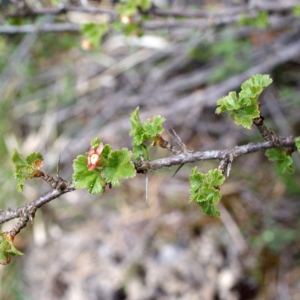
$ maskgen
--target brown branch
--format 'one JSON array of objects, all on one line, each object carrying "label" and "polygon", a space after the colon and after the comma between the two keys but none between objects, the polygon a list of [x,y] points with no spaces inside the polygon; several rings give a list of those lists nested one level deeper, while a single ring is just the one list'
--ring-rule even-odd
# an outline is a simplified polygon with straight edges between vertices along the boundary
[{"label": "brown branch", "polygon": [[157,141],[154,145],[157,145],[161,147],[162,148],[167,149],[175,155],[178,155],[182,153],[182,151],[178,149],[173,145],[169,142],[163,139],[161,135],[157,135],[158,140]]},{"label": "brown branch", "polygon": [[[159,159],[152,161],[143,161],[135,163],[135,168],[138,173],[147,173],[151,171],[172,166],[199,161],[210,160],[216,159],[221,161],[219,167],[223,173],[230,171],[230,165],[234,159],[240,156],[272,148],[281,147],[290,147],[295,148],[295,137],[289,137],[287,138],[279,138],[275,141],[266,141],[258,143],[251,143],[241,146],[237,146],[233,149],[215,150],[193,152],[191,151],[176,151],[177,155],[171,157]],[[22,228],[26,227],[28,221],[33,221],[36,212],[38,208],[68,192],[76,190],[73,184],[60,178],[60,177],[56,180],[51,176],[39,171],[36,177],[40,177],[52,186],[54,189],[28,204],[24,206],[14,209],[7,208],[7,209],[0,211],[0,224],[4,223],[15,218],[19,218],[19,221],[9,233],[13,237],[20,232]],[[162,143],[165,144],[165,142],[162,138]],[[165,148],[170,148],[166,146]]]},{"label": "brown branch", "polygon": [[278,147],[295,147],[295,137],[289,137],[287,138],[278,138],[277,142],[270,141],[266,141],[258,143],[252,143],[245,145],[241,146],[237,146],[233,149],[215,150],[202,151],[184,154],[184,153],[174,156],[166,158],[159,159],[152,161],[147,161],[139,162],[135,164],[137,172],[140,173],[150,172],[154,170],[160,169],[182,164],[196,162],[196,161],[213,160],[215,159],[220,161],[227,160],[229,156],[231,161],[237,157],[247,154]]},{"label": "brown branch", "polygon": [[256,118],[253,119],[253,123],[255,124],[262,136],[265,141],[272,141],[275,143],[278,139],[277,135],[273,132],[273,130],[268,129],[264,124],[264,116],[263,118],[260,114],[260,117]]},{"label": "brown branch", "polygon": [[63,180],[59,178],[56,183],[57,189],[53,189],[53,190],[43,195],[37,199],[24,206],[14,209],[7,208],[7,209],[0,211],[0,224],[4,223],[15,218],[19,218],[19,221],[9,233],[13,237],[20,232],[22,228],[26,227],[28,221],[32,221],[38,208],[68,192],[74,191],[75,189],[74,185],[71,183]]}]

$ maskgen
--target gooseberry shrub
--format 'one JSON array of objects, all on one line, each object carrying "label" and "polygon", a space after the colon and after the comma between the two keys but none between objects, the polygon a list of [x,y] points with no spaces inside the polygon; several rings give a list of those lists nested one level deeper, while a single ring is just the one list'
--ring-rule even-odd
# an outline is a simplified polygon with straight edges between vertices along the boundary
[{"label": "gooseberry shrub", "polygon": [[[14,237],[21,229],[25,227],[28,220],[32,221],[36,210],[44,204],[60,196],[61,194],[79,189],[85,189],[92,194],[103,194],[107,188],[119,186],[122,180],[135,177],[139,173],[146,174],[157,169],[211,159],[216,159],[220,161],[218,168],[211,170],[205,174],[197,171],[197,167],[192,168],[189,179],[190,185],[190,202],[196,201],[204,214],[216,217],[220,215],[218,204],[222,196],[220,187],[230,173],[231,165],[235,157],[258,151],[266,151],[266,155],[270,161],[276,161],[279,171],[292,173],[292,153],[300,148],[300,137],[296,138],[291,137],[285,138],[277,137],[272,130],[265,127],[260,111],[261,104],[257,101],[265,88],[270,85],[272,81],[268,75],[257,74],[243,83],[239,93],[232,92],[217,101],[216,113],[229,113],[234,122],[250,130],[254,123],[258,128],[263,137],[263,142],[238,146],[233,149],[200,151],[196,152],[190,150],[180,141],[180,150],[161,138],[164,130],[163,125],[166,119],[160,115],[154,116],[143,123],[139,115],[139,106],[133,111],[130,118],[131,128],[129,135],[133,137],[132,146],[132,151],[126,148],[113,150],[111,145],[105,144],[97,137],[92,140],[88,152],[77,156],[73,162],[73,169],[72,182],[65,181],[57,175],[57,180],[41,171],[43,163],[43,155],[39,152],[35,152],[25,157],[15,149],[11,160],[15,167],[14,175],[18,183],[17,188],[20,193],[23,189],[25,181],[34,177],[43,179],[51,185],[54,190],[12,213],[9,209],[0,212],[0,218],[2,223],[10,219],[18,217],[22,220],[18,226],[9,232],[0,232],[0,264],[9,264],[11,256],[24,255],[14,247],[13,242]],[[151,160],[149,153],[150,147],[160,147],[171,150],[173,156],[161,159]]]}]

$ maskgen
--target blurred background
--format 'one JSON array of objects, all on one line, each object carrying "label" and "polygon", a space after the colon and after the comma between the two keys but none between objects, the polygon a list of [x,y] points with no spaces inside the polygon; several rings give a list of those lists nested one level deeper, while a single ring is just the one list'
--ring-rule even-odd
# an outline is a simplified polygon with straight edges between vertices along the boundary
[{"label": "blurred background", "polygon": [[[143,34],[140,38],[131,31],[128,35],[119,30],[109,30],[98,45],[92,45],[80,30],[82,22],[103,23],[116,15],[115,1],[87,1],[31,0],[12,2],[0,0],[0,208],[15,208],[30,202],[49,190],[49,185],[36,179],[26,182],[23,193],[17,193],[10,157],[14,148],[25,155],[35,151],[41,151],[45,158],[43,172],[54,175],[60,157],[60,175],[71,182],[73,158],[88,151],[91,140],[97,136],[114,148],[131,147],[132,139],[128,134],[130,129],[129,114],[139,105],[142,122],[158,113],[166,118],[164,137],[172,143],[177,143],[169,132],[172,126],[190,150],[223,149],[263,140],[256,128],[248,130],[236,126],[228,116],[215,114],[217,100],[232,90],[239,90],[241,84],[256,73],[270,74],[274,81],[260,99],[262,113],[268,126],[281,136],[300,136],[300,1],[185,0],[155,1],[155,8],[143,21]],[[196,203],[189,203],[189,172],[195,164],[202,173],[218,166],[218,162],[212,161],[186,165],[173,177],[176,168],[161,170],[149,174],[149,207],[145,202],[145,178],[141,174],[100,196],[91,195],[84,191],[76,191],[63,196],[39,209],[33,224],[26,227],[15,239],[15,246],[26,254],[24,258],[14,258],[9,266],[0,266],[0,300],[63,299],[69,300],[168,299],[204,300],[267,299],[293,300],[300,299],[300,201],[300,154],[293,153],[295,174],[279,174],[275,163],[270,163],[262,152],[235,159],[229,176],[221,188],[220,218],[204,216]],[[43,10],[68,8],[70,4],[77,8],[105,10],[107,14],[92,14],[75,11],[47,14]],[[166,150],[158,149],[150,154],[152,159],[170,156]],[[2,225],[2,231],[11,230],[14,220]]]}]

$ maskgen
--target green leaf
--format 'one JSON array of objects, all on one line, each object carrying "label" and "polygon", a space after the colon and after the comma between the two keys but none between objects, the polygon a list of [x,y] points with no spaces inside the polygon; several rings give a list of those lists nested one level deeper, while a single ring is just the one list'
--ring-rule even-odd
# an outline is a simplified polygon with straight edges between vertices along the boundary
[{"label": "green leaf", "polygon": [[22,168],[28,164],[24,156],[23,156],[19,153],[18,152],[15,148],[14,150],[13,155],[11,161],[15,166],[17,168]]},{"label": "green leaf", "polygon": [[112,151],[112,147],[110,145],[106,144],[103,149],[103,150],[101,154],[101,158],[100,162],[101,166],[105,167],[108,163],[108,159],[110,156]]},{"label": "green leaf", "polygon": [[108,27],[106,23],[99,24],[91,23],[84,23],[82,26],[81,31],[82,33],[86,38],[94,47],[98,47],[100,41],[104,35],[108,31]]},{"label": "green leaf", "polygon": [[143,125],[141,122],[139,115],[139,107],[137,107],[135,111],[131,114],[130,120],[131,124],[131,128],[130,135],[134,136],[133,140],[133,144],[134,158],[139,161],[141,154],[145,159],[149,159],[148,149],[150,148],[145,145],[145,143],[149,142],[153,143],[157,140],[157,136],[163,132],[163,128],[162,124],[166,119],[159,115],[155,116],[151,119],[147,120]]},{"label": "green leaf", "polygon": [[235,122],[238,125],[242,125],[244,128],[251,129],[253,121],[252,122],[253,118],[255,118],[259,117],[260,113],[258,107],[258,105],[254,105],[250,106],[247,106],[243,108],[241,108],[234,114]]},{"label": "green leaf", "polygon": [[293,161],[291,157],[292,156],[287,155],[287,153],[281,148],[274,148],[272,149],[268,149],[265,154],[267,154],[266,155],[270,161],[276,161],[277,165],[277,166],[282,173],[285,173],[292,174],[294,171],[291,165],[292,165]]},{"label": "green leaf", "polygon": [[139,113],[139,108],[138,106],[134,112],[133,111],[130,118],[131,126],[131,130],[129,134],[131,137],[132,135],[134,136],[133,145],[139,145],[143,143],[144,139],[145,131],[140,120]]},{"label": "green leaf", "polygon": [[300,4],[296,5],[293,9],[292,12],[295,17],[300,17]]},{"label": "green leaf", "polygon": [[230,92],[228,95],[218,100],[217,103],[220,107],[217,108],[216,113],[219,114],[225,111],[230,110],[235,110],[240,108],[239,104],[238,103],[238,98],[236,94],[236,92]]},{"label": "green leaf", "polygon": [[294,172],[294,171],[291,165],[292,165],[293,161],[291,157],[286,155],[287,156],[283,159],[277,161],[277,165],[280,171],[283,173],[293,174]]},{"label": "green leaf", "polygon": [[26,157],[26,161],[28,165],[32,165],[33,164],[38,160],[43,161],[43,157],[41,153],[39,152],[34,152],[32,153]]},{"label": "green leaf", "polygon": [[101,142],[100,139],[100,137],[98,137],[94,138],[91,142],[91,147],[94,147],[92,148],[97,149]]},{"label": "green leaf", "polygon": [[15,256],[17,255],[24,256],[24,254],[15,248],[13,242],[9,239],[7,235],[3,233],[0,233],[0,264],[5,265],[9,263],[10,261],[10,256]]},{"label": "green leaf", "polygon": [[297,148],[298,152],[300,152],[300,137],[298,137],[297,139],[296,137],[295,144]]},{"label": "green leaf", "polygon": [[80,155],[74,160],[73,164],[74,174],[73,172],[72,178],[74,185],[76,189],[86,189],[92,194],[101,194],[105,191],[105,187],[106,183],[105,181],[98,170],[93,170],[89,171],[88,169],[87,160],[87,156]]},{"label": "green leaf", "polygon": [[230,111],[232,117],[237,125],[241,125],[247,129],[251,129],[253,121],[253,119],[259,117],[260,113],[259,110],[258,99],[263,90],[272,83],[272,79],[267,75],[258,74],[253,76],[242,84],[240,94],[237,96],[236,92],[231,92],[226,96],[222,98],[217,101],[217,106],[216,113],[219,114],[225,111]]},{"label": "green leaf", "polygon": [[225,178],[221,171],[217,169],[209,171],[206,175],[196,171],[197,167],[194,167],[190,176],[190,182],[191,186],[190,191],[190,201],[195,201],[199,204],[202,209],[203,213],[214,216],[219,216],[220,214],[217,206],[222,195],[218,189],[220,185],[224,182]]},{"label": "green leaf", "polygon": [[123,178],[130,178],[135,176],[136,175],[136,171],[134,166],[132,162],[130,161],[132,156],[132,152],[125,148],[123,148],[123,149],[112,152],[111,155],[108,160],[108,164],[103,170],[103,175],[106,181],[111,183],[114,187],[120,184],[120,179]]},{"label": "green leaf", "polygon": [[11,161],[15,166],[15,168],[14,175],[18,183],[17,186],[17,191],[22,192],[24,184],[26,180],[33,177],[39,169],[41,166],[43,161],[43,157],[41,153],[39,152],[34,152],[27,156],[26,158],[19,153],[15,148],[14,150]]},{"label": "green leaf", "polygon": [[[239,95],[239,99],[246,97],[252,98],[256,98],[256,100],[263,90],[272,83],[272,80],[269,75],[256,74],[258,75],[254,75],[249,79],[244,82],[241,87],[241,91]],[[249,105],[253,105],[255,103],[250,102]]]},{"label": "green leaf", "polygon": [[142,144],[140,145],[133,145],[133,152],[134,158],[138,161],[140,161],[140,156],[142,156],[145,160],[149,160],[148,147],[146,145]]},{"label": "green leaf", "polygon": [[161,124],[167,120],[159,115],[153,117],[152,120],[147,120],[144,125],[145,134],[149,137],[156,137],[157,135],[162,133],[164,129],[163,128]]},{"label": "green leaf", "polygon": [[282,148],[274,148],[266,150],[265,155],[266,153],[266,155],[270,161],[275,161],[279,159],[280,159],[283,154]]}]

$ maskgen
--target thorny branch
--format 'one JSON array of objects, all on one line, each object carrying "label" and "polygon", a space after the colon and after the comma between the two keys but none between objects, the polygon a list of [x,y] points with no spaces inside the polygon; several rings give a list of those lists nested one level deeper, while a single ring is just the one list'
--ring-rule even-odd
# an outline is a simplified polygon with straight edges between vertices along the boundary
[{"label": "thorny branch", "polygon": [[[60,178],[60,177],[55,181],[52,177],[43,173],[41,177],[48,182],[51,186],[55,184],[56,188],[52,190],[41,196],[37,199],[24,206],[14,209],[8,208],[4,210],[0,211],[0,224],[4,223],[15,218],[19,218],[19,221],[9,233],[13,237],[20,232],[21,229],[25,227],[28,221],[33,221],[36,212],[38,208],[51,201],[61,196],[61,195],[75,190],[73,184]],[[52,178],[51,184],[47,179]]]},{"label": "thorny branch", "polygon": [[[183,143],[182,150],[178,149],[165,140],[160,136],[159,140],[157,144],[163,148],[167,148],[175,155],[170,157],[149,161],[142,160],[141,162],[136,162],[135,166],[137,173],[147,174],[152,171],[177,165],[181,165],[198,161],[211,160],[220,160],[219,169],[228,176],[230,171],[231,165],[234,159],[240,156],[277,147],[289,147],[294,150],[295,146],[295,138],[293,137],[270,139],[265,138],[268,131],[269,135],[271,131],[264,127],[262,117],[259,117],[254,122],[261,132],[265,141],[258,143],[251,143],[241,146],[237,146],[232,149],[202,151],[194,152],[187,150]],[[75,190],[74,185],[70,182],[64,180],[57,175],[57,180],[41,171],[39,171],[35,176],[45,180],[53,189],[39,198],[24,206],[14,209],[8,208],[4,210],[0,211],[0,224],[16,218],[20,220],[8,234],[13,237],[20,232],[21,229],[25,227],[28,221],[33,221],[36,212],[38,208],[68,192],[71,192]]]},{"label": "thorny branch", "polygon": [[246,145],[241,146],[237,146],[232,149],[216,150],[201,151],[189,153],[182,153],[178,155],[165,158],[159,159],[152,161],[146,161],[135,163],[136,169],[138,173],[142,173],[149,172],[159,169],[165,168],[177,165],[188,163],[192,163],[197,161],[212,160],[219,160],[221,161],[232,155],[233,159],[234,159],[240,156],[260,151],[278,147],[290,147],[295,145],[295,137],[289,137],[287,138],[278,138],[278,141],[266,141],[258,143],[250,143]]}]

